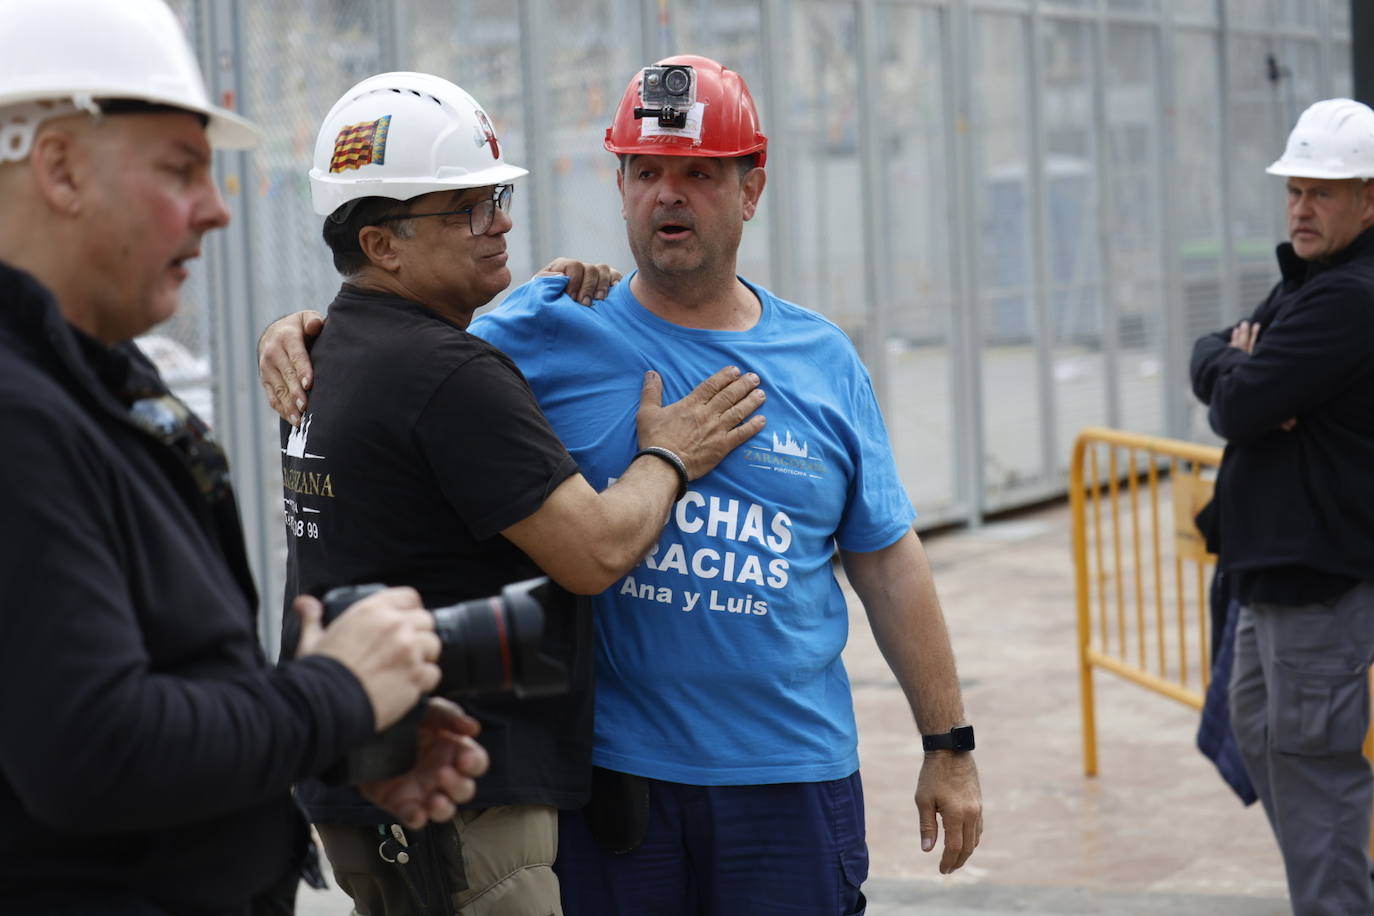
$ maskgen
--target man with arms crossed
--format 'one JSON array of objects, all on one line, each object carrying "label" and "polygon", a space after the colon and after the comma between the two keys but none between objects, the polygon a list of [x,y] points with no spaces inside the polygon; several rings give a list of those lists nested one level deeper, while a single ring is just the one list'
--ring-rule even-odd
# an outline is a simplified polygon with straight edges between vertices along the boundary
[{"label": "man with arms crossed", "polygon": [[1276,249],[1282,279],[1249,319],[1196,341],[1191,364],[1193,391],[1209,407],[1210,426],[1227,441],[1212,503],[1198,518],[1241,602],[1230,691],[1232,730],[1283,855],[1293,911],[1301,916],[1374,913],[1368,849],[1374,780],[1361,748],[1369,723],[1368,671],[1374,652],[1374,374],[1374,116],[1369,106],[1344,98],[1317,101],[1298,118],[1282,156],[1265,171],[1286,178],[1289,241]]},{"label": "man with arms crossed", "polygon": [[[753,101],[739,75],[706,58],[686,56],[664,60],[630,81],[605,143],[621,160],[617,183],[638,272],[589,309],[567,300],[556,280],[535,279],[471,328],[516,359],[553,424],[594,485],[613,477],[637,447],[630,415],[622,406],[645,367],[659,367],[667,392],[681,392],[707,365],[727,359],[769,380],[769,430],[729,455],[680,499],[653,552],[597,599],[596,797],[584,814],[563,815],[558,869],[569,914],[862,913],[867,858],[852,702],[840,654],[847,636],[847,609],[829,562],[836,546],[929,748],[915,791],[923,849],[935,847],[938,815],[946,830],[939,870],[949,873],[966,862],[982,833],[981,800],[951,649],[923,550],[910,524],[915,516],[897,478],[881,416],[866,373],[847,337],[832,323],[737,277],[734,267],[744,222],[753,216],[764,186],[766,146]],[[304,355],[288,323],[263,361],[266,367]],[[290,385],[270,370],[267,385]]]},{"label": "man with arms crossed", "polygon": [[[308,842],[307,829],[289,787],[400,718],[439,680],[434,624],[411,589],[392,589],[359,603],[322,630],[318,601],[304,600],[299,660],[270,667],[257,640],[257,604],[223,452],[130,340],[173,315],[188,261],[198,255],[203,236],[230,219],[211,174],[212,146],[248,147],[257,132],[239,117],[210,105],[190,48],[172,12],[159,0],[11,0],[0,5],[0,328],[0,505],[0,724],[0,913],[238,916],[290,913]],[[454,816],[454,802],[469,798],[486,757],[464,734],[476,725],[438,702],[442,717],[420,771],[366,790],[410,827]]]},{"label": "man with arms crossed", "polygon": [[[574,593],[596,594],[628,572],[652,546],[679,491],[763,426],[763,417],[747,418],[764,399],[754,376],[721,369],[675,404],[661,408],[660,383],[652,375],[617,405],[635,419],[639,448],[616,467],[616,483],[594,491],[548,425],[522,376],[504,353],[465,332],[474,311],[507,287],[506,246],[513,181],[527,173],[503,160],[490,119],[471,96],[447,80],[421,73],[387,73],[368,78],[344,93],[320,126],[310,184],[316,211],[325,217],[323,235],[344,281],[313,351],[316,378],[310,403],[296,428],[283,424],[283,474],[289,534],[288,592],[315,592],[341,582],[373,581],[414,586],[430,607],[484,597],[543,571]],[[320,831],[338,879],[362,914],[447,913],[545,916],[560,910],[554,871],[558,809],[583,805],[590,776],[592,637],[589,603],[569,601],[546,609],[544,652],[567,666],[572,688],[565,696],[545,698],[478,697],[465,705],[481,722],[492,767],[455,823],[406,837],[405,863],[381,840],[393,832],[381,813],[354,795],[307,786],[300,791]]]}]

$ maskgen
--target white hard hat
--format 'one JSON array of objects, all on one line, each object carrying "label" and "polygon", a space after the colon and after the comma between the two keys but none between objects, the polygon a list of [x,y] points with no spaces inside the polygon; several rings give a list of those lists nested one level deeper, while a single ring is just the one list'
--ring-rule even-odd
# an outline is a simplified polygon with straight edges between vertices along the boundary
[{"label": "white hard hat", "polygon": [[1326,179],[1374,178],[1374,110],[1362,103],[1347,98],[1336,98],[1316,102],[1303,112],[1289,136],[1283,156],[1266,169],[1267,173],[1281,176]]},{"label": "white hard hat", "polygon": [[176,17],[162,0],[0,0],[0,110],[20,113],[7,124],[9,131],[0,160],[25,158],[35,125],[34,112],[48,112],[47,117],[82,109],[94,112],[102,99],[125,99],[175,107],[208,117],[207,136],[214,147],[245,148],[257,143],[258,130],[242,116],[211,104],[194,53]]},{"label": "white hard hat", "polygon": [[367,78],[347,91],[326,115],[317,137],[310,178],[314,210],[327,216],[346,203],[366,197],[385,197],[403,201],[429,192],[500,184],[528,174],[527,170],[504,162],[491,122],[479,104],[457,85],[434,75],[411,72],[390,72]]}]

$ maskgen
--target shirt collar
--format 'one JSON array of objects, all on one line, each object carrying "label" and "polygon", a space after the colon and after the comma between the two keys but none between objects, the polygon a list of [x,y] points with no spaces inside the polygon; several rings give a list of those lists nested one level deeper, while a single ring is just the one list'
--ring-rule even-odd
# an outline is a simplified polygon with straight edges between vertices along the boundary
[{"label": "shirt collar", "polygon": [[1308,261],[1298,256],[1290,242],[1285,242],[1277,246],[1276,254],[1285,285],[1300,284],[1325,271],[1347,263],[1353,259],[1366,256],[1374,252],[1374,225],[1367,228],[1354,238],[1348,246],[1325,261]]}]

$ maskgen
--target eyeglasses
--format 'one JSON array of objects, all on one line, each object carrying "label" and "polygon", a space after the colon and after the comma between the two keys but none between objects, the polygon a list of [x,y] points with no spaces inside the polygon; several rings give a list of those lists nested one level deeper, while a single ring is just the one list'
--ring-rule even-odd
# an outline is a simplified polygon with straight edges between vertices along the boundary
[{"label": "eyeglasses", "polygon": [[379,223],[426,217],[468,214],[470,232],[474,236],[481,236],[488,232],[492,225],[498,208],[503,212],[509,212],[513,191],[513,184],[494,185],[492,198],[481,200],[467,207],[455,210],[418,213],[397,213],[378,218],[375,222]]}]

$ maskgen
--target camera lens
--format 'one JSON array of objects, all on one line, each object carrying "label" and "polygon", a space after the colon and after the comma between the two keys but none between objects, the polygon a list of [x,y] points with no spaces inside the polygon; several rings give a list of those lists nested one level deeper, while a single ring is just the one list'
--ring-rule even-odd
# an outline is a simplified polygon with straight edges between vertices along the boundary
[{"label": "camera lens", "polygon": [[681,68],[670,68],[664,75],[664,88],[667,93],[676,96],[682,96],[686,94],[690,86],[690,78],[687,71]]},{"label": "camera lens", "polygon": [[[436,631],[442,645],[439,663],[443,676],[437,691],[440,695],[456,697],[495,692],[511,692],[518,698],[546,696],[567,692],[568,674],[565,665],[542,652],[546,607],[556,613],[572,613],[575,599],[544,577],[508,584],[499,595],[431,609]],[[380,584],[333,588],[323,596],[325,623],[333,622],[349,605],[383,589]]]},{"label": "camera lens", "polygon": [[[554,696],[566,692],[570,682],[566,664],[542,652],[546,607],[559,614],[575,612],[574,597],[542,577],[509,584],[498,595],[433,609],[435,629],[442,645],[439,663],[443,676],[436,693],[456,698],[482,694],[498,698],[503,694],[519,699]],[[353,749],[321,775],[328,784],[353,785],[394,776],[414,767],[418,724],[424,708],[422,703],[402,720]],[[378,584],[334,588],[323,596],[325,621],[332,622],[350,605],[384,588]]]},{"label": "camera lens", "polygon": [[449,607],[434,609],[435,628],[442,644],[440,664],[444,676],[438,692],[445,695],[460,695],[487,690],[509,689],[513,681],[513,662],[510,652],[509,630],[506,619],[507,609],[498,597],[468,601]]},{"label": "camera lens", "polygon": [[554,600],[546,577],[507,585],[500,596],[478,599],[432,610],[442,647],[439,665],[444,675],[437,692],[450,698],[496,691],[512,692],[518,697],[543,696],[567,690],[567,669],[543,655],[541,651],[545,604]]}]

